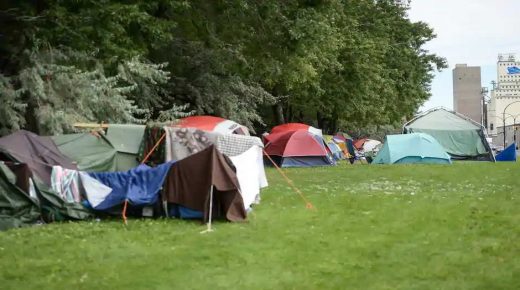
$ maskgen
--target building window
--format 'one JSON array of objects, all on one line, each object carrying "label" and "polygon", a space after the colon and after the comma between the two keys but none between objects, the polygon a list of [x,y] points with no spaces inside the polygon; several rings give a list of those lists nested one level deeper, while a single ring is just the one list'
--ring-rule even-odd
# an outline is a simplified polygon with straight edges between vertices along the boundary
[{"label": "building window", "polygon": [[493,130],[494,128],[494,127],[493,123],[490,123],[490,130]]}]

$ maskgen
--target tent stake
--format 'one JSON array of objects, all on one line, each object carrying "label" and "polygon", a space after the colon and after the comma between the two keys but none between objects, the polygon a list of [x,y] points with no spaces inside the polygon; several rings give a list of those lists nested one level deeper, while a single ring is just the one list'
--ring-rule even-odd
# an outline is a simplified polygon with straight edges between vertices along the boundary
[{"label": "tent stake", "polygon": [[213,184],[210,189],[210,196],[209,213],[209,219],[207,225],[208,226],[206,230],[202,231],[201,234],[214,231],[213,230],[212,227],[212,217],[213,199]]}]

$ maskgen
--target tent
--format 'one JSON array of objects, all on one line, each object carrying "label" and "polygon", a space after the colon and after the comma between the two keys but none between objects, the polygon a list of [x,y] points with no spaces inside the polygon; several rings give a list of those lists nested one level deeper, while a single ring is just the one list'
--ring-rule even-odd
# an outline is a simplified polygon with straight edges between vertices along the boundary
[{"label": "tent", "polygon": [[247,214],[240,191],[239,181],[228,157],[218,151],[215,145],[210,146],[173,164],[167,173],[164,189],[161,193],[163,202],[171,206],[179,205],[190,211],[197,213],[203,213],[204,221],[214,217],[222,217],[230,221],[245,221]]},{"label": "tent", "polygon": [[363,145],[366,141],[367,140],[369,139],[365,138],[360,138],[362,139],[357,139],[353,142],[353,146],[354,146],[356,150],[361,150],[363,149]]},{"label": "tent", "polygon": [[26,164],[12,164],[14,170],[19,172],[13,172],[6,163],[0,162],[0,231],[12,228],[24,226],[36,222],[40,216],[40,209],[38,201],[35,197],[31,197],[29,193],[29,176],[26,174],[15,174],[24,170],[24,168],[27,173],[28,169]]},{"label": "tent", "polygon": [[117,151],[107,138],[101,133],[80,133],[76,134],[71,134],[52,136],[53,141],[55,142],[61,152],[68,157],[76,162],[78,169],[84,171],[104,172],[109,171],[116,171],[118,167],[117,164]]},{"label": "tent", "polygon": [[230,159],[236,170],[236,174],[240,184],[240,192],[243,198],[245,207],[248,208],[253,204],[257,204],[260,198],[260,190],[268,185],[265,173],[263,159],[263,150],[264,146],[259,137],[235,134],[225,134],[200,130],[195,128],[163,127],[148,127],[145,132],[145,139],[142,145],[140,161],[149,153],[154,146],[157,145],[150,155],[146,162],[149,164],[160,164],[169,161],[180,161],[207,148],[212,145],[215,145],[216,149]]},{"label": "tent", "polygon": [[326,143],[329,149],[331,152],[332,156],[336,161],[340,160],[344,158],[344,155],[342,150],[339,146],[339,145],[332,141]]},{"label": "tent", "polygon": [[333,141],[340,147],[343,152],[344,155],[349,158],[355,156],[355,151],[354,142],[351,136],[345,133],[340,132],[333,136]]},{"label": "tent", "polygon": [[517,144],[513,143],[512,144],[505,148],[503,151],[496,155],[496,161],[516,161],[516,145]]},{"label": "tent", "polygon": [[362,150],[366,152],[373,151],[381,142],[377,140],[366,138],[362,138],[353,142],[353,146],[358,150]]},{"label": "tent", "polygon": [[335,136],[334,134],[334,139],[337,140],[345,142],[345,141],[349,139],[352,140],[354,139],[348,134],[343,132],[338,132],[338,134],[337,132]]},{"label": "tent", "polygon": [[233,121],[225,119],[220,117],[210,116],[191,116],[181,119],[180,120],[178,126],[184,128],[195,128],[206,131],[215,132],[223,134],[231,134],[250,135],[248,128]]},{"label": "tent", "polygon": [[494,157],[491,149],[486,139],[484,128],[479,124],[464,116],[455,112],[442,108],[434,108],[414,118],[403,126],[403,133],[425,133],[430,135],[436,139],[444,148],[447,153],[454,159],[459,160],[481,160],[494,161]]},{"label": "tent", "polygon": [[7,136],[0,138],[0,160],[27,164],[31,172],[38,196],[44,219],[48,221],[72,219],[84,219],[90,217],[90,212],[83,207],[80,203],[68,203],[61,199],[56,192],[50,188],[51,180],[52,167],[56,165],[71,169],[77,169],[76,165],[69,159],[60,152],[50,137],[42,137],[27,131],[21,130]]},{"label": "tent", "polygon": [[265,150],[266,154],[270,156],[277,165],[281,167],[301,167],[334,165],[334,163],[322,137],[313,134],[306,130],[297,130],[270,134],[266,138],[266,143]]},{"label": "tent", "polygon": [[142,125],[111,124],[107,127],[106,138],[113,146],[117,152],[116,157],[116,171],[125,171],[138,166],[137,155],[139,152],[140,146],[142,142],[146,126]]},{"label": "tent", "polygon": [[319,136],[323,136],[322,131],[323,130],[301,123],[285,123],[287,124],[283,124],[273,127],[271,131],[271,134],[275,134],[277,133],[294,131],[301,130],[305,130],[309,132]]},{"label": "tent", "polygon": [[76,165],[67,157],[62,154],[50,137],[42,137],[28,131],[20,130],[10,135],[0,138],[0,160],[9,161],[15,161],[21,163],[26,163],[34,174],[42,181],[46,184],[50,186],[50,179],[53,165],[60,165],[69,169],[77,169]]},{"label": "tent", "polygon": [[363,150],[366,152],[374,151],[381,143],[380,141],[371,139],[367,139],[364,143],[363,146]]},{"label": "tent", "polygon": [[419,163],[451,164],[450,156],[446,153],[441,145],[430,135],[422,133],[413,133],[411,134],[389,135],[386,136],[386,141],[382,148],[372,162],[372,164]]}]

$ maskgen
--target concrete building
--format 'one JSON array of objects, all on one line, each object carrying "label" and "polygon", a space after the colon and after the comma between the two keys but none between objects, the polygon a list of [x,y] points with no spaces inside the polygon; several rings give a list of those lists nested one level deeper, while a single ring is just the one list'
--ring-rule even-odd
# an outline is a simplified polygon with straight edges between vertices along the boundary
[{"label": "concrete building", "polygon": [[502,146],[504,142],[504,124],[506,129],[506,145],[511,143],[514,139],[514,135],[517,131],[514,130],[514,125],[520,123],[520,62],[517,61],[514,54],[500,54],[498,58],[497,67],[497,82],[494,84],[490,94],[490,100],[487,106],[487,128],[489,136],[493,138],[493,144]]},{"label": "concrete building", "polygon": [[483,123],[482,117],[481,68],[478,66],[467,66],[467,64],[456,64],[456,66],[453,70],[453,109],[458,113],[463,114],[479,124]]}]

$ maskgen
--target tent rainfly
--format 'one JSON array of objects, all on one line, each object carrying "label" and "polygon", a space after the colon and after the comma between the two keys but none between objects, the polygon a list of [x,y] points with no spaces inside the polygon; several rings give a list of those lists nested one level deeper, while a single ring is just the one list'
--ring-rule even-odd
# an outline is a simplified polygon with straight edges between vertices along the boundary
[{"label": "tent rainfly", "polygon": [[303,123],[285,123],[287,124],[283,124],[273,127],[271,131],[271,134],[275,134],[277,133],[294,131],[301,130],[305,130],[315,135],[322,136],[323,136],[322,131],[322,130]]},{"label": "tent rainfly", "polygon": [[248,128],[234,121],[225,119],[220,117],[212,116],[190,116],[180,120],[176,126],[183,128],[196,128],[196,129],[224,134],[229,134],[250,135]]}]

